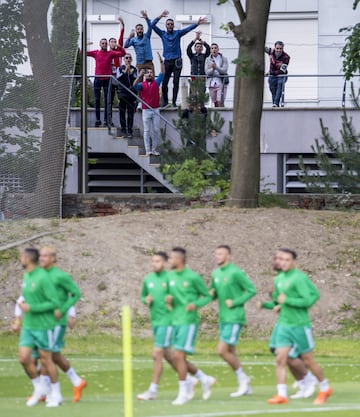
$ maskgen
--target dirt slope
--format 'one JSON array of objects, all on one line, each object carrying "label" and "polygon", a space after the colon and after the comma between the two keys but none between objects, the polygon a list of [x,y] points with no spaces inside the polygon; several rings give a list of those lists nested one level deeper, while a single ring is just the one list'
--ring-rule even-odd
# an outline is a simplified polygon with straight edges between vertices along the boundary
[{"label": "dirt slope", "polygon": [[[51,223],[42,222],[43,229],[57,230],[58,233],[38,239],[32,245],[39,246],[49,244],[57,246],[59,266],[72,274],[82,289],[83,297],[78,306],[79,319],[89,330],[102,327],[111,330],[118,322],[119,311],[124,303],[129,303],[133,310],[135,327],[141,328],[146,310],[139,301],[139,294],[142,278],[149,268],[149,255],[156,250],[168,250],[175,245],[184,246],[188,251],[188,265],[202,274],[207,282],[214,267],[213,256],[214,248],[221,243],[228,243],[233,249],[233,259],[253,280],[258,290],[258,295],[248,303],[247,308],[249,331],[266,332],[275,320],[274,313],[256,310],[256,302],[264,297],[272,283],[271,259],[275,249],[283,246],[295,248],[299,254],[299,266],[307,272],[321,291],[321,299],[312,311],[316,333],[337,330],[339,318],[351,314],[351,307],[359,307],[360,283],[360,214],[352,213],[270,209],[246,210],[204,208],[179,211],[136,212],[103,218],[90,218],[78,220],[64,220],[57,226]],[[14,302],[20,290],[22,269],[19,262],[9,261],[0,263],[1,280],[0,327],[6,329],[12,315]],[[215,329],[214,316],[216,305],[204,308],[204,329]]]}]

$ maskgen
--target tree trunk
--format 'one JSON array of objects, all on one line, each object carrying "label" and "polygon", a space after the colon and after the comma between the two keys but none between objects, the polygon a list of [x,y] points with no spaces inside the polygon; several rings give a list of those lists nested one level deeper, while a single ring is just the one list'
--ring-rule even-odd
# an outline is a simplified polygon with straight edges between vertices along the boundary
[{"label": "tree trunk", "polygon": [[41,144],[40,164],[32,210],[33,216],[46,217],[59,217],[61,213],[61,200],[66,148],[66,123],[68,111],[69,90],[69,81],[62,77],[61,71],[56,67],[50,43],[47,22],[47,14],[51,0],[24,0],[23,19],[25,27],[27,43],[34,79],[37,85],[43,119],[43,128]]},{"label": "tree trunk", "polygon": [[[233,28],[234,33],[239,43],[239,61],[236,67],[233,121],[234,128],[230,193],[228,204],[230,206],[252,208],[257,207],[260,178],[260,126],[263,102],[264,66],[264,51],[267,23],[271,0],[246,0],[246,17],[240,25]],[[250,68],[244,68],[245,61],[252,69],[247,73]]]}]

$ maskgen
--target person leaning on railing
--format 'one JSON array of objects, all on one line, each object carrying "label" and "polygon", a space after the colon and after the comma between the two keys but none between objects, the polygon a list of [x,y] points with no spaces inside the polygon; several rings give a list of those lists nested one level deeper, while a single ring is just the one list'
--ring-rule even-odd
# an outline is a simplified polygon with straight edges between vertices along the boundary
[{"label": "person leaning on railing", "polygon": [[287,68],[288,68],[290,57],[287,53],[284,52],[284,43],[281,41],[276,41],[274,47],[274,48],[265,47],[265,53],[269,54],[270,58],[269,81],[269,86],[272,96],[272,107],[280,107],[280,101],[287,78],[285,75],[288,74]]}]

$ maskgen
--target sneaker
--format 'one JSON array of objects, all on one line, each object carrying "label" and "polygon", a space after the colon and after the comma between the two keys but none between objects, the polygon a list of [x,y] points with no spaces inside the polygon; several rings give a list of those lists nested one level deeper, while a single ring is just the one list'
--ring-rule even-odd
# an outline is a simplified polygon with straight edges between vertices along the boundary
[{"label": "sneaker", "polygon": [[266,401],[270,404],[276,405],[277,404],[286,404],[288,403],[288,399],[285,397],[281,396],[277,394],[271,398]]},{"label": "sneaker", "polygon": [[202,382],[202,389],[203,393],[202,396],[203,400],[207,400],[210,398],[211,394],[211,390],[212,386],[216,383],[216,379],[214,377],[210,376],[208,376],[206,382]]},{"label": "sneaker", "polygon": [[157,397],[157,393],[149,390],[146,391],[138,395],[137,398],[139,400],[146,401],[151,400],[155,400]]},{"label": "sneaker", "polygon": [[126,137],[130,139],[134,138],[133,137],[133,136],[132,132],[128,132],[130,133],[127,133]]},{"label": "sneaker", "polygon": [[119,138],[123,138],[127,137],[127,133],[123,131],[122,130],[119,136]]},{"label": "sneaker", "polygon": [[101,121],[100,120],[95,122],[95,127],[101,127],[102,125]]},{"label": "sneaker", "polygon": [[150,152],[146,152],[145,155],[146,157],[150,157],[152,153]]},{"label": "sneaker", "polygon": [[200,381],[196,378],[192,376],[190,376],[188,384],[188,399],[190,400],[194,398],[195,394],[195,387],[198,383]]},{"label": "sneaker", "polygon": [[188,402],[189,400],[189,398],[187,396],[183,395],[178,395],[178,396],[172,403],[172,405],[182,405]]},{"label": "sneaker", "polygon": [[43,397],[43,393],[41,389],[37,388],[35,388],[33,393],[29,399],[27,400],[26,404],[29,408],[30,407],[37,405],[40,402],[42,397]]},{"label": "sneaker", "polygon": [[314,395],[317,383],[317,379],[316,378],[312,378],[308,384],[303,388],[303,398],[309,398],[313,396]]},{"label": "sneaker", "polygon": [[325,391],[319,391],[319,392],[316,398],[313,403],[314,405],[318,405],[323,404],[326,402],[327,398],[331,396],[333,393],[332,387],[331,389],[330,387]]},{"label": "sneaker", "polygon": [[300,389],[301,390],[299,390],[294,394],[289,397],[292,399],[300,399],[305,398],[304,393],[304,391]]},{"label": "sneaker", "polygon": [[81,380],[80,384],[76,386],[73,387],[73,403],[76,403],[80,401],[82,394],[83,390],[86,388],[87,384],[87,383],[85,380]]},{"label": "sneaker", "polygon": [[110,125],[110,127],[114,128],[115,126],[113,122],[111,122]]},{"label": "sneaker", "polygon": [[229,395],[234,398],[245,395],[249,395],[252,394],[252,390],[250,384],[250,378],[246,377],[240,383],[237,391]]},{"label": "sneaker", "polygon": [[150,153],[155,156],[160,156],[160,153],[158,151],[154,150]]},{"label": "sneaker", "polygon": [[51,394],[47,399],[46,403],[46,407],[51,408],[57,407],[61,406],[63,400],[62,397],[55,396],[51,396]]}]

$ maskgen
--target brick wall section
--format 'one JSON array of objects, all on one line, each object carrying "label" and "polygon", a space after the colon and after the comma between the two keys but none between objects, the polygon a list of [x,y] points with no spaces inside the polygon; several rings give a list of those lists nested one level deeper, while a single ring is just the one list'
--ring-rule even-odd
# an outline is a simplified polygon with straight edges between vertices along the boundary
[{"label": "brick wall section", "polygon": [[[78,217],[87,217],[104,216],[129,212],[136,210],[142,211],[157,210],[176,210],[181,209],[192,204],[182,195],[178,194],[68,194],[63,196],[63,217],[68,218],[75,216]],[[277,195],[288,202],[289,208],[321,210],[348,209],[360,210],[360,195],[345,196],[341,195],[299,194],[289,194],[287,195]],[[210,205],[219,206],[217,202]],[[209,206],[209,202],[203,203]]]}]

